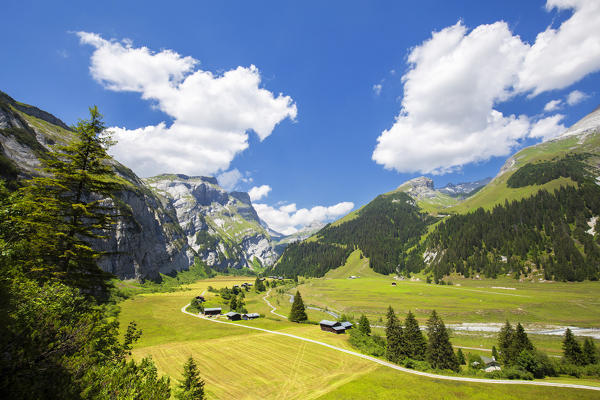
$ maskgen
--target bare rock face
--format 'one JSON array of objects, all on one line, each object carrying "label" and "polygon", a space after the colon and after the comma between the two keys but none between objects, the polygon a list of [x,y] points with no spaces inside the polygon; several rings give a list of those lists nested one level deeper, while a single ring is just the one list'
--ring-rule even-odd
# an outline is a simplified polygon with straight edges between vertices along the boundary
[{"label": "bare rock face", "polygon": [[178,174],[164,174],[154,177],[145,179],[145,183],[174,208],[179,223],[186,237],[189,248],[188,254],[195,253],[208,265],[219,270],[230,268],[252,268],[258,263],[263,266],[272,265],[278,257],[269,234],[262,225],[247,193],[241,192],[229,193],[219,186],[217,181],[214,177],[190,176]]},{"label": "bare rock face", "polygon": [[405,192],[415,199],[430,198],[436,197],[438,194],[434,188],[434,184],[433,180],[427,177],[422,176],[420,177],[414,178],[406,182],[399,186],[396,190]]},{"label": "bare rock face", "polygon": [[[120,216],[114,229],[106,240],[99,240],[91,245],[108,254],[100,260],[100,267],[122,279],[151,279],[158,278],[159,274],[188,269],[193,262],[193,252],[189,251],[186,238],[178,223],[175,211],[169,204],[164,204],[132,171],[113,160],[112,164],[116,172],[129,183],[110,200],[115,204]],[[34,107],[18,103],[0,91],[0,159],[3,169],[15,169],[15,175],[2,174],[4,178],[13,179],[24,178],[39,174],[40,158],[50,151],[53,144],[68,142],[72,133],[66,125],[55,117]]]}]

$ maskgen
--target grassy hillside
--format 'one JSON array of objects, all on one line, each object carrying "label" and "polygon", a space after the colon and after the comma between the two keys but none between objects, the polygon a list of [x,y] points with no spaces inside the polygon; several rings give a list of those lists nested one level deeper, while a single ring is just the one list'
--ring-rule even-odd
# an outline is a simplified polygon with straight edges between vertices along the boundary
[{"label": "grassy hillside", "polygon": [[369,258],[364,257],[361,251],[358,249],[352,252],[347,259],[344,265],[331,270],[325,274],[324,278],[329,279],[342,279],[347,278],[350,276],[356,276],[361,278],[372,277],[383,277],[383,275],[376,273],[370,266]]},{"label": "grassy hillside", "polygon": [[511,201],[528,197],[536,193],[541,189],[545,189],[551,192],[561,186],[576,185],[570,178],[560,178],[542,185],[535,185],[518,188],[509,188],[506,183],[515,171],[526,164],[550,160],[563,157],[567,154],[576,154],[589,153],[595,155],[587,161],[592,165],[597,165],[600,160],[600,132],[589,135],[582,140],[579,136],[571,136],[557,139],[526,148],[520,151],[508,160],[505,165],[504,171],[500,172],[492,181],[477,193],[463,201],[447,209],[446,213],[466,213],[481,207],[485,209],[491,209],[494,205],[503,204],[506,200]]}]

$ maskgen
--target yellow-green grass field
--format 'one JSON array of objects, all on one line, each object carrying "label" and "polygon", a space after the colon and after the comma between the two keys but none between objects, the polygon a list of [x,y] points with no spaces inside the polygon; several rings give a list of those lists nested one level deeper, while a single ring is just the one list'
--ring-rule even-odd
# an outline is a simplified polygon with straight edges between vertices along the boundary
[{"label": "yellow-green grass field", "polygon": [[[178,378],[183,364],[190,355],[197,360],[210,399],[312,399],[327,396],[334,398],[422,398],[424,387],[435,398],[455,399],[470,398],[472,394],[485,393],[488,398],[504,399],[507,394],[516,393],[523,399],[545,398],[549,393],[557,393],[556,398],[599,398],[598,393],[585,390],[524,386],[515,391],[510,387],[442,381],[415,376],[387,369],[369,361],[314,344],[287,337],[225,324],[219,324],[184,314],[180,310],[193,297],[205,291],[209,285],[216,288],[238,284],[249,280],[243,277],[220,277],[188,285],[187,290],[168,293],[142,294],[121,303],[120,321],[123,331],[129,321],[135,320],[144,334],[133,350],[133,358],[152,356],[161,374],[169,374],[173,387]],[[291,323],[270,313],[270,309],[262,299],[265,293],[257,294],[251,291],[246,293],[246,307],[251,312],[258,312],[266,316],[257,320],[236,322],[268,329],[285,332],[350,349],[346,335],[336,335],[321,331],[317,325]],[[282,306],[277,311],[285,316],[290,310],[289,298],[273,289],[269,299],[274,305],[278,298]],[[316,320],[322,318],[322,313],[309,311],[309,318]],[[217,301],[214,293],[206,292],[209,301]],[[416,385],[422,389],[401,390]]]},{"label": "yellow-green grass field", "polygon": [[365,399],[396,400],[431,399],[429,400],[466,399],[484,400],[499,399],[511,400],[540,399],[567,400],[576,399],[598,399],[600,395],[596,392],[587,390],[575,391],[549,387],[541,387],[510,385],[505,385],[451,382],[432,379],[425,381],[422,377],[406,374],[399,374],[392,370],[382,367],[364,374],[348,383],[342,385],[323,395],[318,399],[328,400]]}]

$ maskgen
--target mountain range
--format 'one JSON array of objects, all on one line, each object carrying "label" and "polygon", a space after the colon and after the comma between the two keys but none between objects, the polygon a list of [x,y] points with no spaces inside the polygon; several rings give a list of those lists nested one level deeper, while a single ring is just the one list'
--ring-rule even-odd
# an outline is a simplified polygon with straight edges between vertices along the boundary
[{"label": "mountain range", "polygon": [[[433,180],[427,177],[414,178],[340,219],[327,225],[316,223],[288,236],[276,232],[260,219],[247,193],[225,191],[214,177],[165,174],[143,179],[115,160],[109,161],[124,184],[112,199],[120,214],[118,222],[106,240],[100,240],[92,244],[107,254],[100,262],[101,268],[123,279],[158,279],[160,275],[185,270],[199,260],[217,271],[246,268],[259,272],[272,268],[276,273],[287,276],[304,275],[322,276],[325,272],[342,264],[353,249],[359,248],[370,261],[371,268],[380,273],[407,273],[423,271],[434,274],[437,280],[454,271],[465,274],[478,273],[495,274],[507,271],[521,277],[532,271],[545,271],[545,278],[575,279],[597,277],[596,257],[600,260],[598,232],[594,224],[600,217],[599,206],[584,196],[594,196],[600,161],[600,106],[555,139],[523,149],[508,159],[496,177],[435,188]],[[58,118],[33,106],[21,103],[0,91],[0,174],[10,188],[16,188],[18,180],[39,174],[40,162],[50,154],[53,145],[66,143],[73,138],[73,131]],[[514,228],[515,232],[499,241],[493,249],[481,239],[503,228],[502,223],[535,207],[535,201],[555,202],[561,210],[553,223],[532,219],[529,227],[521,216]],[[520,235],[529,235],[521,242],[530,244],[531,250],[526,251],[513,242]],[[574,272],[557,271],[555,264],[565,262]],[[480,228],[477,238],[468,236],[474,225]],[[581,272],[583,263],[592,264],[591,269]],[[556,240],[568,244],[567,248],[557,247]],[[578,201],[579,209],[567,206]]]}]

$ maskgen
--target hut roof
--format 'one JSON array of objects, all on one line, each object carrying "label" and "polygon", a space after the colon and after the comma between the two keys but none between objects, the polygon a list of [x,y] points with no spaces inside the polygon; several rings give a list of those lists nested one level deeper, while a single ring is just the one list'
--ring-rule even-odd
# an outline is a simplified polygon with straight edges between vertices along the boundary
[{"label": "hut roof", "polygon": [[340,323],[336,321],[323,320],[318,324],[332,327],[338,326],[342,325]]}]

